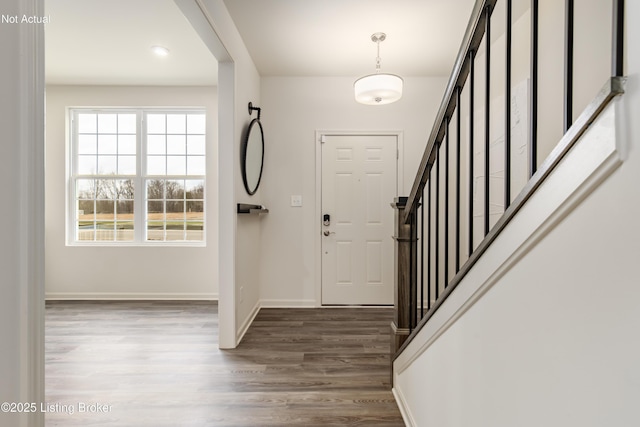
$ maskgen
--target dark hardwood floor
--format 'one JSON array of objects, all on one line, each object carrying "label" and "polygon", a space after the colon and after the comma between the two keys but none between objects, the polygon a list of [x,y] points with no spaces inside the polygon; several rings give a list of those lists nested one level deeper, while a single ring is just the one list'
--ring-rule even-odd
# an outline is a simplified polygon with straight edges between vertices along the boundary
[{"label": "dark hardwood floor", "polygon": [[262,309],[239,347],[234,350],[219,350],[217,335],[217,304],[202,302],[48,302],[46,312],[46,426],[148,426],[159,427],[192,426],[405,426],[390,389],[389,352],[389,326],[393,311],[384,308]]}]

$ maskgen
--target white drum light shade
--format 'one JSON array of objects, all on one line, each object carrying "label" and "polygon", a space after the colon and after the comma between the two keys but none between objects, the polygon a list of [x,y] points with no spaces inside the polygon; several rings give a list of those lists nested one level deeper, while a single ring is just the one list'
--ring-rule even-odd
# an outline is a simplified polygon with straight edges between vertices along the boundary
[{"label": "white drum light shade", "polygon": [[402,97],[403,87],[403,79],[396,75],[383,73],[379,73],[362,77],[354,82],[355,100],[360,103],[370,105],[382,105],[392,103],[398,100]]},{"label": "white drum light shade", "polygon": [[354,84],[355,100],[360,103],[368,105],[382,105],[392,103],[398,100],[402,97],[403,87],[403,79],[397,75],[380,72],[381,65],[380,50],[380,43],[386,39],[386,33],[378,32],[371,35],[371,41],[375,42],[377,46],[376,69],[376,73],[359,78]]}]

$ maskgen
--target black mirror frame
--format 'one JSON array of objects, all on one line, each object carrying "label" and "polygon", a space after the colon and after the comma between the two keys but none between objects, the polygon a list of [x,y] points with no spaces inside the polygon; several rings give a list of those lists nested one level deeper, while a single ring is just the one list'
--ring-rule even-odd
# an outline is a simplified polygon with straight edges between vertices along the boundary
[{"label": "black mirror frame", "polygon": [[[249,195],[255,194],[260,185],[264,164],[264,134],[262,126],[260,120],[255,117],[250,123],[247,130],[242,146],[242,159],[241,166],[243,182],[246,190]],[[252,129],[256,123],[259,127],[260,134],[261,138],[262,150],[262,156],[260,166],[260,170],[257,182],[254,189],[249,189],[249,184],[247,180],[246,165],[247,157],[247,148]]]}]

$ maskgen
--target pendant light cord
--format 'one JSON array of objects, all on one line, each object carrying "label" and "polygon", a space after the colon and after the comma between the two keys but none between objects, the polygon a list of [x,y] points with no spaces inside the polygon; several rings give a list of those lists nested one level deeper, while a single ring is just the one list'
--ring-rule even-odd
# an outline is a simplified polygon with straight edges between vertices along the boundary
[{"label": "pendant light cord", "polygon": [[381,40],[379,39],[376,40],[377,45],[377,49],[376,66],[376,74],[380,72],[381,65],[380,50],[380,44]]}]

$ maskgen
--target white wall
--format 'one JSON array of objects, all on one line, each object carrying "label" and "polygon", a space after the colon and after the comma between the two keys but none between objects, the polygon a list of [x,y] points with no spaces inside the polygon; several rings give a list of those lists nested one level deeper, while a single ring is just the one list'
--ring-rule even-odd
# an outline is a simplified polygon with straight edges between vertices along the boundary
[{"label": "white wall", "polygon": [[[444,92],[446,78],[427,78],[405,77],[404,97],[396,103],[382,106],[367,106],[356,103],[353,97],[353,77],[262,77],[262,118],[265,134],[265,166],[261,189],[263,202],[271,212],[262,218],[260,273],[262,306],[319,306],[316,294],[319,284],[317,278],[315,227],[319,219],[316,214],[316,131],[399,131],[403,133],[404,149],[404,175],[401,180],[404,187],[401,195],[408,195]],[[290,207],[290,195],[303,195],[303,207]]]},{"label": "white wall", "polygon": [[[44,256],[43,252],[44,214],[44,80],[43,61],[38,59],[38,52],[43,54],[43,30],[40,26],[0,24],[0,55],[2,59],[0,75],[0,178],[3,183],[3,199],[0,205],[0,220],[3,225],[3,235],[0,241],[0,347],[0,402],[41,402],[44,398]],[[7,0],[2,3],[1,13],[11,15],[42,15],[42,3],[16,0]],[[0,426],[37,426],[43,424],[43,414],[9,413],[2,411],[0,415]]]},{"label": "white wall", "polygon": [[[46,182],[46,294],[47,298],[74,299],[214,299],[218,298],[217,195],[218,176],[217,169],[217,91],[215,87],[120,87],[98,86],[48,86],[46,93]],[[65,220],[67,179],[66,175],[67,143],[67,107],[205,107],[207,116],[206,240],[206,247],[82,246],[66,246],[65,241]]]},{"label": "white wall", "polygon": [[260,192],[249,197],[244,189],[240,173],[240,147],[243,131],[250,121],[247,108],[249,101],[260,107],[260,76],[222,0],[202,0],[201,3],[208,22],[221,42],[228,56],[219,54],[217,58],[220,62],[219,69],[220,136],[219,140],[220,170],[219,192],[220,198],[220,235],[220,306],[220,347],[231,348],[236,346],[259,307],[260,283],[259,270],[253,267],[259,265],[260,257],[259,245],[261,224],[258,218],[241,218],[236,215],[236,202],[262,204]]},{"label": "white wall", "polygon": [[[544,0],[539,2],[539,84],[541,91],[538,101],[540,106],[538,113],[539,126],[538,133],[539,152],[538,161],[539,166],[563,134],[564,60],[563,54],[564,36],[564,3],[553,0]],[[578,116],[597,93],[610,71],[611,34],[610,29],[612,5],[610,0],[583,0],[575,2],[574,21],[574,119]]]},{"label": "white wall", "polygon": [[[537,166],[541,166],[563,136],[564,78],[564,3],[553,0],[542,0],[539,4],[539,45],[537,153]],[[583,0],[575,8],[574,71],[573,87],[574,91],[573,115],[574,121],[599,91],[610,73],[611,37],[611,1]],[[529,0],[515,0],[512,31],[512,60],[511,64],[512,108],[511,201],[515,198],[525,186],[529,178],[528,159],[529,120],[531,116],[530,100],[531,96],[531,13]],[[504,212],[504,193],[505,87],[506,83],[505,62],[505,31],[506,1],[497,4],[492,16],[490,108],[490,226],[494,226]],[[477,185],[474,192],[474,242],[476,247],[484,237],[484,150],[485,131],[484,120],[486,100],[485,85],[486,37],[475,56],[475,76],[474,175]],[[467,193],[468,106],[469,85],[467,81],[462,97],[463,108],[461,134],[463,166],[461,172],[462,194]],[[462,246],[466,247],[468,236],[467,224],[464,220],[461,225]],[[464,196],[461,205],[462,211],[469,210]],[[467,260],[467,250],[461,252],[461,263]],[[445,204],[441,191],[441,207]],[[455,209],[452,203],[449,209]]]},{"label": "white wall", "polygon": [[525,426],[558,425],[568,426],[637,425],[637,402],[640,398],[640,344],[636,338],[640,320],[640,289],[637,276],[637,261],[640,257],[640,228],[637,222],[640,212],[640,196],[637,190],[640,172],[640,59],[635,42],[640,36],[640,29],[632,24],[640,18],[640,3],[626,2],[627,82],[625,94],[606,111],[480,260],[405,352],[394,362],[394,388],[410,425],[422,426]]},{"label": "white wall", "polygon": [[[12,397],[18,399],[20,385],[18,371],[20,364],[19,355],[20,338],[19,329],[12,326],[21,322],[19,311],[20,301],[20,281],[22,273],[20,267],[20,253],[15,249],[21,240],[18,227],[11,226],[6,228],[2,242],[0,257],[0,268],[2,280],[2,292],[0,316],[2,328],[2,350],[0,362],[0,376],[4,379],[0,384],[2,401]],[[13,103],[18,102],[20,94],[13,82],[19,80],[18,47],[19,32],[5,25],[0,27],[0,45],[4,59],[10,67],[2,68],[0,118],[3,131],[3,142],[0,146],[0,176],[3,182],[14,182],[16,176],[20,173],[21,151],[16,142],[20,141],[19,114]],[[18,224],[20,220],[20,189],[17,185],[5,188],[5,199],[0,210],[0,217],[5,224]]]}]

